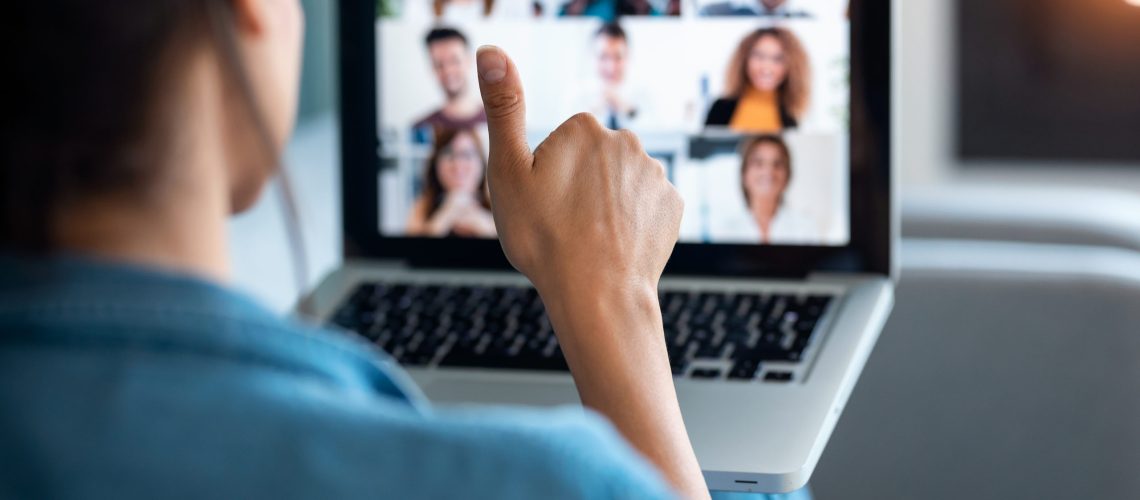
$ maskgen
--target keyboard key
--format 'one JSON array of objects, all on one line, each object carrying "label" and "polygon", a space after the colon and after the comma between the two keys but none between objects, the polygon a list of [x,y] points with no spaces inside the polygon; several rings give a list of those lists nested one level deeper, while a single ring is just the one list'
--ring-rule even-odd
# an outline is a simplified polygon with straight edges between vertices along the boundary
[{"label": "keyboard key", "polygon": [[700,343],[694,355],[695,358],[702,359],[721,359],[726,352],[727,345],[722,343],[717,343],[709,341],[711,342],[706,342]]},{"label": "keyboard key", "polygon": [[694,369],[690,374],[691,378],[698,379],[713,379],[721,377],[721,369]]},{"label": "keyboard key", "polygon": [[772,371],[767,373],[764,377],[764,381],[769,382],[780,382],[782,383],[791,382],[793,378],[792,372],[788,371]]},{"label": "keyboard key", "polygon": [[751,359],[743,359],[737,361],[733,366],[728,375],[728,378],[732,380],[750,380],[754,379],[760,366],[759,360]]}]

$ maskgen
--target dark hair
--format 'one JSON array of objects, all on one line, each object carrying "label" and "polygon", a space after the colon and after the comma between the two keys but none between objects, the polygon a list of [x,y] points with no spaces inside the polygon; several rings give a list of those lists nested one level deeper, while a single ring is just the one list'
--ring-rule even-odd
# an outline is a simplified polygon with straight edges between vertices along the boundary
[{"label": "dark hair", "polygon": [[464,46],[469,46],[468,39],[457,29],[445,27],[438,28],[434,28],[428,32],[425,38],[425,46],[429,47],[433,44],[438,42],[450,40],[457,40],[463,43]]},{"label": "dark hair", "polygon": [[257,137],[276,163],[278,154],[240,60],[232,2],[225,0],[119,0],[112,2],[60,0],[15,3],[5,12],[6,38],[19,43],[5,43],[9,90],[2,93],[5,126],[0,134],[0,248],[40,254],[56,250],[55,228],[62,215],[59,208],[93,197],[126,192],[145,194],[162,170],[157,164],[168,153],[178,125],[164,98],[164,85],[178,81],[185,54],[202,44],[212,45],[225,67],[224,73],[245,103]]},{"label": "dark hair", "polygon": [[[787,174],[786,181],[789,185],[792,178],[792,160],[789,148],[783,138],[777,135],[760,135],[752,138],[743,143],[740,151],[741,161],[741,188],[747,205],[750,206],[751,202],[747,188],[744,184],[744,178],[748,168],[748,159],[754,149],[764,144],[768,144],[776,146],[780,151],[784,161],[785,170]],[[782,194],[778,204],[783,204],[783,196]]]},{"label": "dark hair", "polygon": [[620,39],[628,44],[628,39],[625,31],[617,22],[606,22],[594,33],[595,38],[603,36],[616,39]]},{"label": "dark hair", "polygon": [[427,203],[427,216],[431,216],[442,206],[444,191],[438,173],[439,164],[443,151],[462,134],[469,134],[474,140],[480,160],[483,164],[483,177],[477,199],[484,208],[490,209],[490,203],[486,187],[487,162],[478,133],[472,128],[440,128],[435,131],[435,141],[432,152],[426,164],[424,176],[425,183],[423,192],[423,196]]}]

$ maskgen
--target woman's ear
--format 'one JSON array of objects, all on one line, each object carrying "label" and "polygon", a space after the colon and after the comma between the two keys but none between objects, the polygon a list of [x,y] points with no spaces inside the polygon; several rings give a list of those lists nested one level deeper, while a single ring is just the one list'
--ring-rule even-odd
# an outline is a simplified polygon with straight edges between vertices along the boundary
[{"label": "woman's ear", "polygon": [[233,1],[237,27],[242,34],[257,35],[263,35],[268,23],[267,17],[272,3],[264,0],[231,0]]},{"label": "woman's ear", "polygon": [[[299,0],[228,0],[233,11],[232,27],[238,46],[241,68],[252,92],[255,115],[251,122],[249,115],[240,109],[232,111],[231,121],[250,123],[248,130],[257,135],[259,128],[270,137],[254,137],[247,141],[237,141],[230,153],[234,159],[230,174],[234,211],[240,211],[253,204],[265,183],[279,166],[266,164],[277,161],[287,142],[294,124],[299,87],[304,20]],[[266,145],[274,149],[267,152]]]},{"label": "woman's ear", "polygon": [[[302,46],[304,30],[304,17],[299,0],[230,0],[233,7],[235,35],[242,51],[242,62],[247,75],[253,82],[256,92],[262,100],[263,111],[269,114],[266,118],[272,122],[280,120],[274,108],[285,108],[291,116],[299,88]],[[280,124],[291,128],[293,118],[289,116],[285,123],[271,123],[279,134]]]}]

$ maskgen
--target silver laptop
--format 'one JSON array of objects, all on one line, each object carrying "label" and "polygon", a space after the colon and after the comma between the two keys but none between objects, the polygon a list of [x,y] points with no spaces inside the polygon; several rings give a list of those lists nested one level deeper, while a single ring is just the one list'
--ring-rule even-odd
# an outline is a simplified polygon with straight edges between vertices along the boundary
[{"label": "silver laptop", "polygon": [[662,280],[660,294],[669,356],[684,417],[710,489],[782,493],[803,487],[810,478],[892,306],[896,235],[891,164],[891,17],[889,0],[815,2],[798,16],[718,16],[682,1],[680,12],[662,8],[644,16],[621,15],[615,28],[597,17],[569,15],[542,2],[519,2],[529,7],[512,13],[377,11],[377,1],[340,1],[343,197],[346,264],[326,278],[307,303],[320,320],[358,332],[397,359],[434,402],[443,405],[493,404],[548,405],[579,404],[578,396],[538,296],[523,277],[510,269],[485,218],[483,134],[477,115],[459,116],[477,98],[472,57],[477,45],[499,45],[514,57],[527,87],[529,135],[534,146],[573,111],[592,111],[603,124],[637,131],[648,152],[662,162],[686,202],[679,243]]}]

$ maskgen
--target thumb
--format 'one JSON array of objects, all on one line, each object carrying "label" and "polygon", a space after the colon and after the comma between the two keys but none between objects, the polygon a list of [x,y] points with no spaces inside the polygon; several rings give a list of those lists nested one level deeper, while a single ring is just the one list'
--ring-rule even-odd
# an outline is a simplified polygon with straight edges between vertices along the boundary
[{"label": "thumb", "polygon": [[490,169],[509,168],[530,168],[533,161],[526,138],[525,113],[525,104],[522,85],[516,68],[508,56],[499,48],[492,46],[480,46],[477,52],[476,57],[480,88],[488,123],[490,150]]}]

